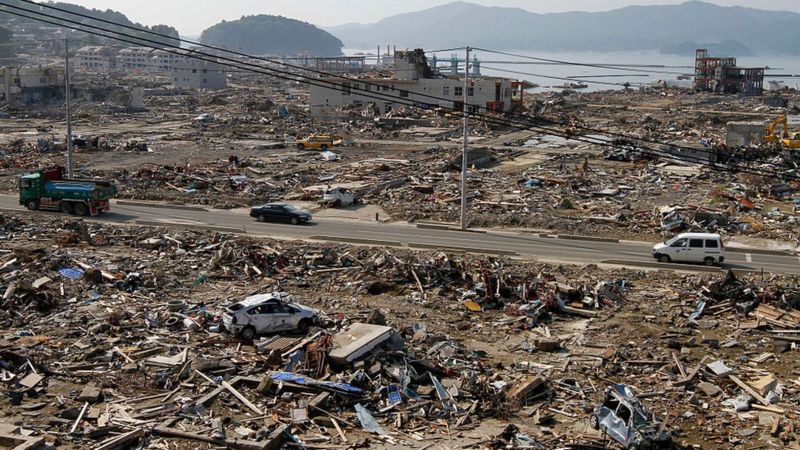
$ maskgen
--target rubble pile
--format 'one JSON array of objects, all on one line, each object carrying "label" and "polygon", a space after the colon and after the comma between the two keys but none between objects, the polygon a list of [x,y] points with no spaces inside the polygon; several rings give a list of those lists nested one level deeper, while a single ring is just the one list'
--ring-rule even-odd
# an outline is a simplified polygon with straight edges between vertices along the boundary
[{"label": "rubble pile", "polygon": [[[792,334],[771,333],[800,327],[797,283],[779,276],[759,285],[755,278],[667,275],[655,279],[642,272],[529,264],[500,258],[255,240],[217,233],[138,227],[120,227],[22,214],[3,217],[0,277],[4,332],[0,343],[0,358],[7,397],[0,404],[6,421],[22,428],[3,432],[32,442],[109,448],[142,442],[190,448],[208,444],[238,448],[266,448],[294,443],[306,446],[408,446],[447,441],[474,448],[514,445],[539,448],[602,445],[603,435],[590,427],[608,389],[621,382],[628,402],[643,402],[678,441],[731,446],[774,432],[776,442],[796,443],[791,416],[798,406],[789,371],[800,370],[792,362],[777,370],[795,351]],[[247,340],[227,330],[229,306],[249,295],[282,291],[319,312],[319,322],[306,333],[282,332]],[[754,432],[720,439],[718,422],[733,420]],[[776,343],[773,351],[741,352],[768,337]],[[751,298],[750,289],[761,303],[745,311],[728,301]],[[752,411],[774,415],[768,421],[743,410],[745,402]],[[770,370],[776,381],[761,380]],[[708,303],[698,312],[698,299]]]}]

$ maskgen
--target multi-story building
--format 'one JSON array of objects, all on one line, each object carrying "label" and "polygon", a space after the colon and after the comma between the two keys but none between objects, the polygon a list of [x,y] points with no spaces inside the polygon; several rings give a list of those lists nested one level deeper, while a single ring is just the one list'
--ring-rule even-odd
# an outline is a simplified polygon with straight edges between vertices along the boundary
[{"label": "multi-story building", "polygon": [[47,67],[38,66],[34,67],[6,67],[0,68],[0,104],[6,104],[18,106],[39,103],[46,103],[50,101],[62,101],[65,95],[65,88],[64,69],[60,66],[53,66]]},{"label": "multi-story building", "polygon": [[92,70],[103,71],[112,70],[117,68],[117,52],[112,47],[98,46],[87,46],[77,50],[74,57],[74,67],[80,70]]},{"label": "multi-story building", "polygon": [[759,96],[763,94],[764,80],[764,68],[752,68],[738,67],[736,57],[720,57],[710,56],[707,49],[697,49],[696,55],[694,87],[698,90],[729,94],[740,94],[750,96]]},{"label": "multi-story building", "polygon": [[[423,50],[419,49],[412,51],[396,51],[394,59],[395,69],[393,78],[320,78],[320,83],[312,84],[310,92],[310,107],[312,115],[319,116],[335,115],[345,106],[364,106],[372,104],[379,113],[386,113],[397,107],[411,103],[426,107],[438,107],[463,109],[464,83],[464,75],[456,72],[444,76],[435,72],[428,63]],[[474,113],[483,108],[490,111],[503,112],[510,111],[522,101],[521,84],[509,79],[490,77],[471,76],[467,90],[468,104]],[[379,98],[374,98],[375,94],[379,94]]]},{"label": "multi-story building", "polygon": [[177,53],[143,47],[133,47],[120,49],[111,47],[83,47],[76,52],[76,62],[74,67],[78,70],[89,71],[112,71],[117,70],[134,73],[147,73],[160,74],[171,78],[173,85],[180,88],[201,89],[222,89],[227,87],[227,76],[225,67],[217,63],[199,59],[192,56],[190,50],[183,50]]}]

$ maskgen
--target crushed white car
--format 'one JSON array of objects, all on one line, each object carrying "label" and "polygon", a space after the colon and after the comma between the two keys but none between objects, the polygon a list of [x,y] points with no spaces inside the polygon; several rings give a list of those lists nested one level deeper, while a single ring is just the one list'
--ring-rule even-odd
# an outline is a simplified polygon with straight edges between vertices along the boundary
[{"label": "crushed white car", "polygon": [[241,301],[228,306],[222,317],[222,325],[226,331],[236,336],[240,336],[246,340],[251,340],[258,335],[297,331],[304,333],[313,326],[319,324],[318,312],[312,308],[287,301],[292,298],[285,293],[274,293],[270,294],[262,294],[248,297]]}]

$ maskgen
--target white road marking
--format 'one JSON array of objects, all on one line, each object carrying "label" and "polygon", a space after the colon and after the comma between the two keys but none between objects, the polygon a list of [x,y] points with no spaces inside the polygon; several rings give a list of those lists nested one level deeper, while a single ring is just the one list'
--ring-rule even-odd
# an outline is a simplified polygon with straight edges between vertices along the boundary
[{"label": "white road marking", "polygon": [[746,259],[746,262],[751,263],[752,261],[752,255],[750,253],[746,253],[745,255]]}]

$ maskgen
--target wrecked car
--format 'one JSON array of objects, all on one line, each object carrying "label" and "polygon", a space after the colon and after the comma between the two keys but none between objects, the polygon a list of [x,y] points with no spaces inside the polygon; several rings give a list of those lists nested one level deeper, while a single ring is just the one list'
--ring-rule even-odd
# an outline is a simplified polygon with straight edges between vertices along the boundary
[{"label": "wrecked car", "polygon": [[592,423],[593,427],[603,432],[627,449],[638,449],[653,448],[671,442],[671,433],[665,428],[665,424],[659,421],[656,416],[649,412],[626,385],[616,384],[606,389],[604,401],[596,407],[593,414]]},{"label": "wrecked car", "polygon": [[222,323],[225,330],[236,336],[240,336],[246,340],[250,340],[258,335],[283,332],[297,331],[305,333],[314,325],[319,324],[318,312],[312,308],[295,303],[288,302],[289,296],[282,293],[273,293],[252,296],[227,307],[222,317]]}]

